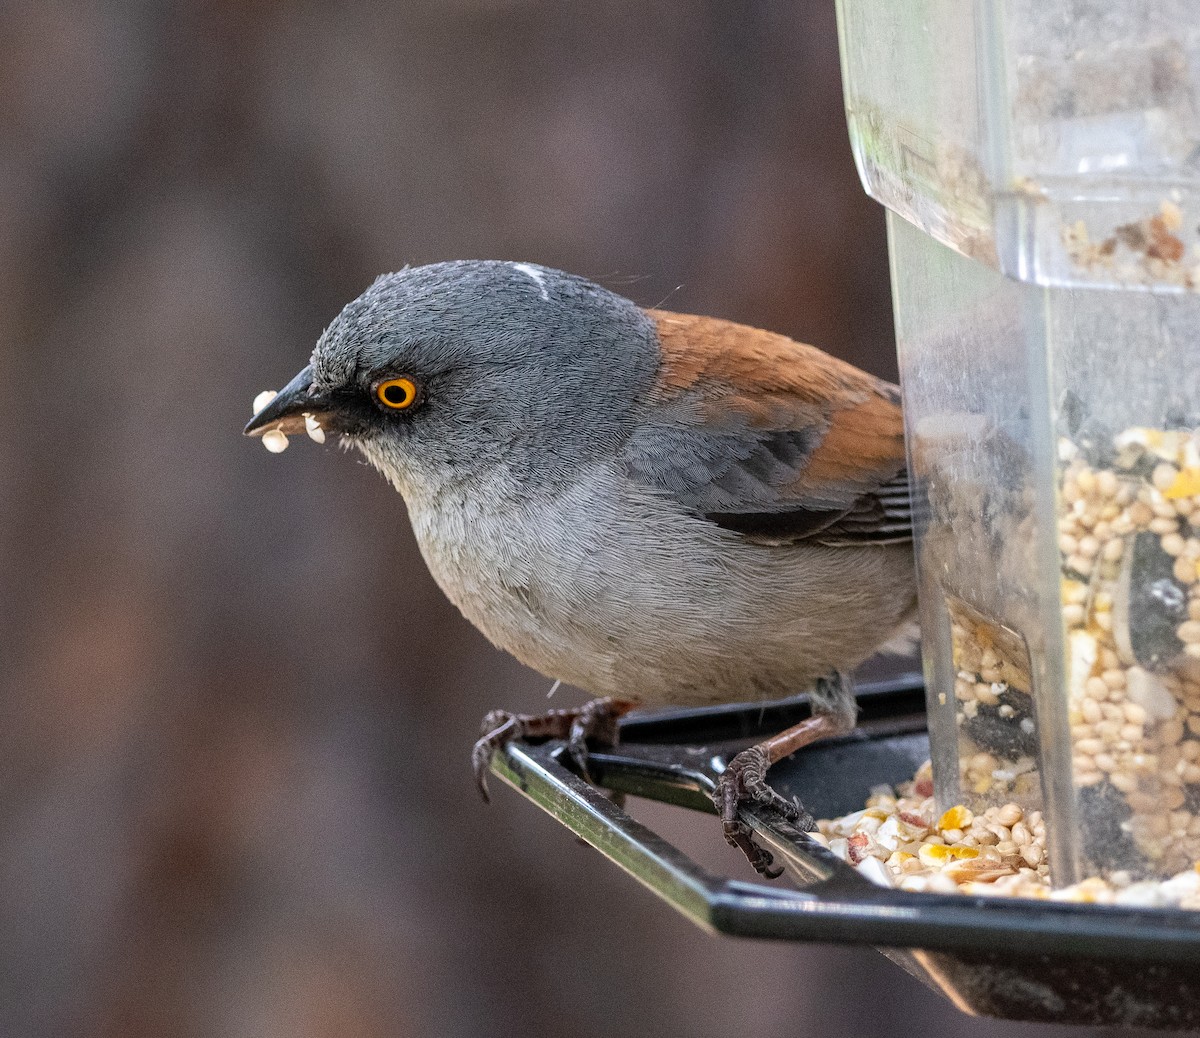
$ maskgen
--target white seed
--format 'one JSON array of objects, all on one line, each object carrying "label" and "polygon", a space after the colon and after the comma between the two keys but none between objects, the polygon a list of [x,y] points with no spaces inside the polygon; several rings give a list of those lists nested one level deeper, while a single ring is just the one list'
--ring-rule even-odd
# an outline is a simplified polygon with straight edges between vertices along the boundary
[{"label": "white seed", "polygon": [[1174,533],[1168,533],[1161,538],[1160,545],[1163,552],[1170,556],[1175,557],[1182,555],[1186,543],[1184,539],[1178,532]]},{"label": "white seed", "polygon": [[321,425],[311,414],[305,413],[304,417],[306,434],[314,441],[319,444],[323,444],[327,438]]},{"label": "white seed", "polygon": [[878,885],[886,887],[894,886],[892,875],[887,865],[876,857],[868,857],[857,865],[857,870],[869,880]]},{"label": "white seed", "polygon": [[253,403],[253,414],[257,414],[265,408],[278,394],[276,390],[264,390],[255,396]]},{"label": "white seed", "polygon": [[927,877],[925,890],[936,893],[958,893],[958,885],[951,876],[938,872]]},{"label": "white seed", "polygon": [[985,823],[985,828],[996,836],[998,844],[1003,844],[1007,842],[1012,838],[1008,827],[995,822]]},{"label": "white seed", "polygon": [[999,702],[999,698],[995,691],[995,685],[989,685],[980,683],[976,685],[974,691],[976,700],[986,706],[996,706]]},{"label": "white seed", "polygon": [[1102,557],[1106,562],[1116,562],[1121,560],[1124,552],[1124,541],[1120,538],[1114,538],[1106,542],[1104,546]]},{"label": "white seed", "polygon": [[1162,491],[1166,490],[1171,486],[1178,474],[1178,471],[1175,466],[1167,463],[1161,463],[1153,471],[1151,478],[1153,485],[1158,489]]},{"label": "white seed", "polygon": [[1117,893],[1114,900],[1117,904],[1141,906],[1159,906],[1167,903],[1167,899],[1161,890],[1159,884],[1149,881],[1142,881],[1130,885]]},{"label": "white seed", "polygon": [[1020,806],[1013,803],[1008,803],[999,808],[996,815],[996,819],[1001,825],[1011,827],[1021,820],[1023,816],[1023,812]]},{"label": "white seed", "polygon": [[288,447],[288,438],[280,429],[271,429],[264,433],[262,437],[262,442],[265,448],[272,453],[278,454],[283,452]]},{"label": "white seed", "polygon": [[1120,791],[1128,794],[1134,792],[1137,787],[1137,781],[1135,777],[1123,772],[1115,771],[1109,775],[1109,783]]},{"label": "white seed", "polygon": [[1100,471],[1097,475],[1097,489],[1102,496],[1106,498],[1110,498],[1115,496],[1119,488],[1119,482],[1116,476],[1112,471],[1106,469]]},{"label": "white seed", "polygon": [[1140,667],[1135,666],[1130,668],[1127,674],[1128,697],[1130,701],[1141,707],[1149,717],[1158,720],[1166,720],[1174,716],[1176,709],[1175,699],[1160,677]]},{"label": "white seed", "polygon": [[1126,676],[1124,671],[1119,669],[1110,669],[1105,671],[1101,674],[1101,678],[1109,689],[1116,690],[1125,688],[1127,681]]}]

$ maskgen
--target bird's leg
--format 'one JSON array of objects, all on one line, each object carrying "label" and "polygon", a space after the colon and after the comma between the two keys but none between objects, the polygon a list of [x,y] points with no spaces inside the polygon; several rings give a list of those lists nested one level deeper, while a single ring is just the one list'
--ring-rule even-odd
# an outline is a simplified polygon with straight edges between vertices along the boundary
[{"label": "bird's leg", "polygon": [[725,839],[731,846],[741,849],[757,872],[772,879],[783,873],[782,867],[774,866],[772,855],[753,841],[751,828],[738,818],[741,803],[749,802],[772,807],[804,831],[811,831],[816,823],[797,801],[787,801],[766,782],[766,772],[775,763],[817,740],[846,733],[854,727],[855,711],[852,688],[846,676],[834,673],[831,677],[819,679],[811,697],[813,711],[812,716],[778,734],[751,747],[732,758],[718,781],[713,799],[721,819]]},{"label": "bird's leg", "polygon": [[568,751],[585,778],[591,781],[587,769],[587,739],[611,746],[617,743],[619,719],[636,705],[632,702],[608,697],[593,700],[578,709],[551,710],[537,715],[515,714],[501,710],[490,711],[481,722],[481,734],[472,751],[472,765],[478,788],[485,802],[490,799],[487,784],[487,774],[493,756],[497,749],[516,739],[529,740],[564,739],[568,741]]}]

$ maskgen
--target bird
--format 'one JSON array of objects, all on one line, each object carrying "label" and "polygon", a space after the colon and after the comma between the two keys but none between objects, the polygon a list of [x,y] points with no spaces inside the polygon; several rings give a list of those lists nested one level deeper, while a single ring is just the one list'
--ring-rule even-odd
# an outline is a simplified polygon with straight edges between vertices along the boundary
[{"label": "bird", "polygon": [[737,815],[744,802],[770,805],[791,821],[803,817],[802,805],[779,795],[765,779],[770,766],[816,739],[848,732],[856,721],[851,671],[876,650],[911,630],[916,611],[911,512],[899,389],[833,356],[783,335],[716,318],[642,307],[588,279],[526,261],[458,260],[411,267],[380,276],[324,329],[306,366],[268,403],[265,395],[245,431],[280,450],[291,433],[336,434],[378,470],[403,497],[422,557],[445,595],[491,642],[541,673],[596,697],[583,707],[530,715],[499,710],[488,713],[471,758],[482,794],[492,754],[511,738],[563,738],[586,777],[587,740],[615,743],[618,719],[631,709],[765,701],[809,691],[813,707],[807,720],[732,757],[712,793],[726,840],[766,877],[780,872]]}]

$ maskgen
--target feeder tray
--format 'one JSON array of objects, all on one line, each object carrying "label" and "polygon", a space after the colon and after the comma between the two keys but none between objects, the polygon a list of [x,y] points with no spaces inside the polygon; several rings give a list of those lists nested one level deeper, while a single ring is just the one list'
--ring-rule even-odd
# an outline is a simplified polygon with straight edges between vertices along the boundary
[{"label": "feeder tray", "polygon": [[[495,756],[491,770],[702,928],[712,932],[772,939],[872,946],[967,1013],[1017,1020],[1184,1030],[1200,1028],[1200,913],[1176,909],[1151,909],[890,890],[875,885],[767,807],[745,808],[741,815],[800,889],[714,876],[622,810],[602,789],[713,813],[710,795],[727,760],[743,748],[809,715],[806,700],[770,706],[732,707],[631,716],[621,723],[619,748],[589,755],[594,787],[573,773],[563,742],[512,743]],[[860,728],[852,735],[812,746],[771,768],[770,783],[787,798],[796,794],[815,817],[835,817],[861,808],[874,785],[908,780],[928,756],[924,696],[919,678],[860,689]]]}]

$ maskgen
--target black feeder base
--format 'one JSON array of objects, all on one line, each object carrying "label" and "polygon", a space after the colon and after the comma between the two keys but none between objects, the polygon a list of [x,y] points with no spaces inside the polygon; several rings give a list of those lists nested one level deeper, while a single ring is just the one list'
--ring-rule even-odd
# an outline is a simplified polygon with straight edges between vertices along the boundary
[{"label": "black feeder base", "polygon": [[[871,945],[967,1013],[1017,1020],[1178,1030],[1200,1029],[1200,912],[904,892],[878,887],[768,809],[747,809],[742,815],[800,888],[714,877],[626,813],[602,792],[573,774],[561,742],[534,745],[517,742],[495,756],[492,771],[704,929],[725,934],[796,941]],[[619,749],[590,755],[592,777],[603,790],[653,799],[711,813],[710,793],[725,762],[738,750],[807,716],[807,703],[797,701],[766,708],[755,706],[631,716],[622,723]],[[815,817],[834,817],[861,808],[874,785],[908,780],[928,754],[923,691],[918,679],[860,690],[860,728],[851,736],[811,747],[772,768],[769,781],[785,796],[797,795]]]}]

